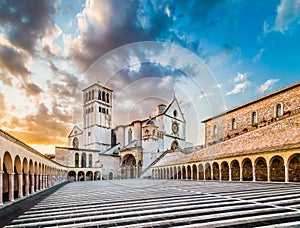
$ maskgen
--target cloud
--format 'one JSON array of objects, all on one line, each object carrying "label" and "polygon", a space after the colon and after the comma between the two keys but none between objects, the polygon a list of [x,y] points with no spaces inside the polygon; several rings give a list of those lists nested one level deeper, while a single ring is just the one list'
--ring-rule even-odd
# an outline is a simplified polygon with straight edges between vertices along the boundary
[{"label": "cloud", "polygon": [[241,82],[246,80],[247,76],[248,76],[247,73],[241,74],[243,73],[238,73],[237,76],[232,80],[237,83],[237,82]]},{"label": "cloud", "polygon": [[0,67],[6,71],[7,72],[9,72],[14,75],[22,78],[26,78],[31,72],[28,69],[26,65],[27,62],[29,57],[24,52],[16,50],[15,48],[4,45],[0,46]]},{"label": "cloud", "polygon": [[254,56],[255,57],[251,60],[254,62],[256,62],[260,60],[264,52],[264,50],[262,47],[257,54],[258,55]]},{"label": "cloud", "polygon": [[28,0],[21,1],[15,0],[5,0],[1,1],[0,8],[0,22],[5,29],[6,27],[6,36],[10,41],[16,48],[24,50],[31,54],[35,53],[38,41],[44,37],[46,31],[48,26],[53,26],[53,16],[56,11],[57,1],[39,0],[40,1]]},{"label": "cloud", "polygon": [[5,109],[6,111],[5,106],[5,102],[3,93],[0,92],[0,111],[1,109],[0,115],[0,119],[2,119],[5,115]]},{"label": "cloud", "polygon": [[259,93],[263,93],[271,88],[272,88],[272,87],[275,83],[279,81],[279,79],[270,79],[268,80],[257,89],[258,94]]},{"label": "cloud", "polygon": [[226,93],[226,95],[230,95],[239,93],[244,92],[246,88],[250,86],[252,84],[248,81],[247,81],[240,83],[236,84],[234,88],[232,88],[234,89]]},{"label": "cloud", "polygon": [[0,72],[0,76],[1,80],[0,81],[4,82],[2,83],[9,86],[12,86],[12,78],[6,73],[2,72],[1,74]]},{"label": "cloud", "polygon": [[295,1],[287,0],[281,0],[280,4],[277,8],[277,13],[274,24],[275,25],[271,26],[266,22],[264,24],[264,34],[268,33],[272,31],[278,31],[282,33],[284,33],[294,26],[298,26],[298,25],[300,21],[300,0],[293,0]]}]

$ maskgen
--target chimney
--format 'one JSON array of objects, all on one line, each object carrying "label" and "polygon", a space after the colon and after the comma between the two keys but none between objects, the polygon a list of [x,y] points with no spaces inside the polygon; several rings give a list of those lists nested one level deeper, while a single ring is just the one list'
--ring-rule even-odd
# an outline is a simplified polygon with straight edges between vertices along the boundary
[{"label": "chimney", "polygon": [[161,104],[157,106],[158,114],[159,115],[165,112],[166,109],[166,105],[165,104]]}]

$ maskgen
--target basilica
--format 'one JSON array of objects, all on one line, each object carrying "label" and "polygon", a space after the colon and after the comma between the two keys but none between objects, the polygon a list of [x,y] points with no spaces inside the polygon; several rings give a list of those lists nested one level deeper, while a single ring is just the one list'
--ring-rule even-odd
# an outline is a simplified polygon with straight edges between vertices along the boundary
[{"label": "basilica", "polygon": [[112,128],[112,114],[113,102],[112,95],[113,91],[97,82],[83,90],[83,114],[82,129],[75,125],[68,137],[69,147],[56,147],[55,161],[69,167],[74,167],[74,171],[70,172],[69,179],[78,180],[101,179],[128,178],[149,177],[151,174],[150,166],[161,156],[167,151],[182,148],[191,147],[192,145],[186,141],[186,121],[175,95],[172,101],[168,105],[162,104],[157,105],[157,115],[140,120],[134,120],[129,123]]}]

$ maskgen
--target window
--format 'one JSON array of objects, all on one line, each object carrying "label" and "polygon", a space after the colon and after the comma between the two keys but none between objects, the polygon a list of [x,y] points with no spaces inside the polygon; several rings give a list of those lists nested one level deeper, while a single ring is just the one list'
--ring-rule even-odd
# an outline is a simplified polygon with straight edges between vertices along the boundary
[{"label": "window", "polygon": [[106,101],[108,104],[110,99],[109,98],[109,94],[107,92],[106,97]]},{"label": "window", "polygon": [[81,167],[85,168],[86,166],[86,153],[82,153]]},{"label": "window", "polygon": [[149,130],[147,128],[145,131],[145,135],[148,136],[149,134]]},{"label": "window", "polygon": [[79,147],[79,141],[77,137],[76,136],[73,140],[73,148],[78,149]]},{"label": "window", "polygon": [[106,102],[105,101],[105,92],[103,90],[102,95],[102,101]]},{"label": "window", "polygon": [[276,107],[276,118],[281,117],[283,114],[283,109],[282,104],[277,104]]},{"label": "window", "polygon": [[91,107],[91,112],[93,112],[93,107]]},{"label": "window", "polygon": [[177,117],[177,110],[174,110],[173,112],[173,116],[176,117]]},{"label": "window", "polygon": [[91,132],[88,132],[88,136],[91,136]]},{"label": "window", "polygon": [[253,125],[258,123],[257,112],[253,112],[251,116],[251,124]]},{"label": "window", "polygon": [[109,114],[109,110],[107,108],[106,110],[106,114]]},{"label": "window", "polygon": [[75,153],[75,168],[78,168],[79,166],[79,154],[77,153]]},{"label": "window", "polygon": [[102,113],[105,113],[106,112],[105,108],[102,108]]},{"label": "window", "polygon": [[93,162],[92,159],[92,154],[89,154],[89,167],[92,167]]},{"label": "window", "polygon": [[101,107],[99,107],[99,112],[101,112]]},{"label": "window", "polygon": [[132,132],[131,127],[128,131],[128,143],[131,143],[132,141]]},{"label": "window", "polygon": [[236,124],[236,120],[234,117],[232,120],[231,129],[234,130],[237,128]]},{"label": "window", "polygon": [[216,135],[218,131],[217,126],[215,124],[213,127],[213,135]]},{"label": "window", "polygon": [[156,131],[154,129],[152,132],[153,137],[154,136],[155,136]]},{"label": "window", "polygon": [[92,90],[92,99],[94,99],[94,90]]},{"label": "window", "polygon": [[87,92],[89,93],[89,100],[91,100],[91,91]]},{"label": "window", "polygon": [[88,92],[86,92],[86,103],[88,100]]}]

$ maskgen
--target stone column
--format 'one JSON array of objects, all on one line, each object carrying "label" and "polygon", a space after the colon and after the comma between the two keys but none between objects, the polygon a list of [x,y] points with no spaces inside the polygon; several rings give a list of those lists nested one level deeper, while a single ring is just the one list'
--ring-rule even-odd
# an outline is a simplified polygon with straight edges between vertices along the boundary
[{"label": "stone column", "polygon": [[45,175],[45,188],[46,188],[50,187],[48,185],[48,177],[49,176]]},{"label": "stone column", "polygon": [[240,172],[240,181],[243,181],[243,169],[241,165]]},{"label": "stone column", "polygon": [[219,181],[222,181],[222,169],[223,168],[219,167]]},{"label": "stone column", "polygon": [[211,164],[210,168],[211,166],[211,180],[214,180],[213,170],[213,166]]},{"label": "stone column", "polygon": [[35,179],[35,175],[33,174],[31,174],[31,187],[30,185],[31,189],[31,193],[34,193]]},{"label": "stone column", "polygon": [[285,166],[285,182],[289,182],[289,169],[287,163]]},{"label": "stone column", "polygon": [[23,177],[22,173],[20,174],[18,174],[18,198],[24,197],[23,196]]},{"label": "stone column", "polygon": [[40,181],[39,186],[40,186],[40,190],[44,189],[44,175],[42,174],[40,174],[39,179],[39,183]]},{"label": "stone column", "polygon": [[29,183],[29,174],[27,173],[23,174],[25,175],[25,196],[29,195],[29,186],[30,188]]},{"label": "stone column", "polygon": [[0,172],[0,205],[4,204],[3,203],[3,173],[5,172],[1,171]]},{"label": "stone column", "polygon": [[257,181],[256,180],[256,168],[253,164],[253,182]]},{"label": "stone column", "polygon": [[203,168],[203,179],[206,180],[206,170],[204,165]]},{"label": "stone column", "polygon": [[35,181],[36,191],[40,190],[39,189],[39,174],[34,175],[36,176]]},{"label": "stone column", "polygon": [[229,181],[232,181],[232,169],[233,168],[229,167]]},{"label": "stone column", "polygon": [[16,173],[12,172],[14,173],[8,173],[9,177],[9,201],[14,201],[14,174]]},{"label": "stone column", "polygon": [[267,166],[267,181],[270,182],[271,181],[270,174],[270,166]]}]

